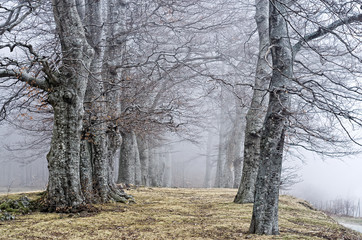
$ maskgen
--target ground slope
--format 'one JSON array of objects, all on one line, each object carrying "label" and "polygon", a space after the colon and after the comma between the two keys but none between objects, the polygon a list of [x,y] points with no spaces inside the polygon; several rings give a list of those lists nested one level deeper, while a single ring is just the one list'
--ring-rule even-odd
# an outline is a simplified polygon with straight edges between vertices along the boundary
[{"label": "ground slope", "polygon": [[323,213],[312,209],[308,203],[289,196],[281,196],[280,205],[280,236],[262,236],[252,235],[247,233],[251,216],[252,204],[239,205],[231,203],[236,193],[236,189],[191,189],[169,188],[140,188],[132,190],[127,193],[134,195],[138,204],[111,204],[96,206],[102,211],[94,215],[83,213],[73,215],[65,214],[56,214],[34,213],[30,215],[20,216],[12,221],[0,222],[0,239],[79,239],[186,239],[352,239],[362,239],[362,235],[337,224],[334,220]]}]

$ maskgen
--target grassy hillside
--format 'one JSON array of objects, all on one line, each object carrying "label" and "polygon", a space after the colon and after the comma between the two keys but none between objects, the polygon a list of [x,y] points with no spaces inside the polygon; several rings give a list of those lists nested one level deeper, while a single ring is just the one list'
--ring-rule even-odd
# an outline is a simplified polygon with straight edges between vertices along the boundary
[{"label": "grassy hillside", "polygon": [[[0,239],[108,239],[233,239],[362,239],[362,234],[346,229],[321,212],[313,210],[307,203],[289,196],[282,196],[280,203],[280,228],[281,234],[277,236],[255,236],[247,233],[251,216],[252,204],[240,205],[231,203],[237,190],[231,189],[181,189],[159,188],[141,188],[127,191],[134,196],[138,204],[110,204],[97,206],[102,212],[95,214],[80,213],[75,215],[35,213],[17,217],[14,221],[0,222]],[[33,198],[37,196],[33,193],[28,195]],[[12,198],[17,196],[11,195]]]}]

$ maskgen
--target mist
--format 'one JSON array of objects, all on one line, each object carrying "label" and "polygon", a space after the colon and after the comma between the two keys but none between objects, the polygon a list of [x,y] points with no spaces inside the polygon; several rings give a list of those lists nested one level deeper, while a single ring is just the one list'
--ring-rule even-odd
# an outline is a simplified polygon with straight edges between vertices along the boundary
[{"label": "mist", "polygon": [[[288,156],[288,158],[284,163],[284,167],[294,167],[298,176],[298,183],[293,185],[287,190],[283,190],[281,194],[288,194],[315,203],[333,200],[338,198],[356,201],[362,198],[362,189],[360,185],[362,181],[362,175],[360,172],[362,168],[362,156],[358,155],[341,158],[334,158],[322,157],[314,153],[308,152],[303,152],[302,156],[296,157]],[[24,135],[24,132],[16,131],[11,125],[3,124],[0,129],[2,138],[0,152],[0,160],[1,164],[0,171],[0,192],[14,192],[26,190],[45,190],[48,175],[47,168],[46,153],[40,149],[24,149],[21,151],[9,151],[9,147],[15,149],[26,142],[31,141],[31,137]],[[206,134],[201,134],[198,142],[191,142],[174,136],[173,139],[169,139],[168,148],[171,161],[171,187],[190,188],[200,188],[205,186],[205,175],[207,148],[207,139]],[[218,141],[215,135],[211,141],[211,151],[210,154],[213,165],[209,186],[213,187],[215,179],[215,171]],[[44,150],[48,147],[44,145]],[[115,159],[116,163],[119,159]],[[118,169],[114,171],[117,173]]]},{"label": "mist", "polygon": [[352,156],[339,159],[327,158],[322,158],[312,154],[308,154],[312,157],[306,159],[304,164],[300,164],[301,168],[299,173],[303,181],[295,185],[289,193],[313,202],[332,200],[338,198],[357,200],[362,198],[362,189],[360,184],[362,180],[362,176],[361,172],[362,166],[361,155]]}]

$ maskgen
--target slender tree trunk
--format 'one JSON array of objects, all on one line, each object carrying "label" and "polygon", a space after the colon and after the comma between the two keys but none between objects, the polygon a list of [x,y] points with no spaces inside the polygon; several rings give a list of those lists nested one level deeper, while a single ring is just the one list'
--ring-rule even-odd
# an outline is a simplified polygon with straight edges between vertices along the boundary
[{"label": "slender tree trunk", "polygon": [[137,144],[137,138],[135,132],[132,132],[132,136],[135,147],[134,148],[134,158],[135,164],[134,168],[135,176],[135,185],[141,185],[142,183],[142,170],[140,156],[139,152],[139,148]]},{"label": "slender tree trunk", "polygon": [[71,0],[53,0],[54,17],[61,43],[63,59],[63,65],[60,71],[60,77],[51,83],[53,87],[48,99],[54,110],[54,120],[53,133],[50,150],[47,156],[49,172],[49,179],[47,191],[46,202],[50,211],[68,211],[76,208],[85,203],[80,184],[80,148],[83,112],[83,104],[88,78],[88,71],[93,55],[93,50],[87,43],[83,27],[75,6],[75,2]]},{"label": "slender tree trunk", "polygon": [[292,63],[293,65],[292,51],[287,29],[287,24],[285,19],[287,16],[287,11],[285,7],[290,0],[270,0],[270,40],[272,48],[272,52],[273,70],[270,88],[270,97],[268,109],[261,142],[261,164],[259,168],[256,184],[256,188],[254,205],[252,219],[250,229],[251,233],[274,235],[279,234],[278,221],[278,211],[279,189],[283,155],[283,149],[290,99],[287,89],[290,83],[293,73]]},{"label": "slender tree trunk", "polygon": [[225,160],[224,165],[222,169],[222,183],[221,187],[226,188],[231,188],[233,185],[234,178],[233,171],[233,165],[235,154],[235,132],[234,134],[233,130],[229,136],[229,138],[226,142],[225,147],[226,148],[225,153]]},{"label": "slender tree trunk", "polygon": [[212,165],[211,161],[212,143],[212,135],[210,131],[208,133],[208,139],[207,143],[206,150],[205,174],[203,187],[206,188],[210,188],[211,186],[211,173]]},{"label": "slender tree trunk", "polygon": [[156,151],[156,147],[152,146],[154,147],[150,148],[149,155],[149,172],[150,182],[150,186],[160,186],[160,184],[158,181],[158,176],[157,178],[158,173],[159,163],[158,153]]},{"label": "slender tree trunk", "polygon": [[234,151],[235,151],[233,164],[234,174],[233,188],[238,188],[239,185],[241,180],[242,172],[242,161],[243,159],[241,154],[243,147],[243,141],[245,129],[245,111],[243,107],[241,105],[240,99],[236,97],[235,99],[236,103],[236,115],[234,127],[235,139],[235,147]]},{"label": "slender tree trunk", "polygon": [[220,94],[221,101],[219,121],[219,136],[218,153],[216,165],[216,171],[214,187],[219,188],[224,186],[223,175],[224,170],[223,168],[225,164],[226,160],[226,137],[227,133],[226,122],[226,109],[225,100],[223,95],[223,91],[221,91],[221,96]]},{"label": "slender tree trunk", "polygon": [[163,155],[162,159],[163,159],[164,168],[162,182],[162,186],[165,187],[171,187],[171,156],[168,145],[167,147],[166,145],[164,148],[163,146]]},{"label": "slender tree trunk", "polygon": [[226,149],[226,159],[225,164],[223,168],[223,187],[230,188],[234,187],[236,180],[240,184],[241,176],[241,149],[243,134],[243,118],[244,114],[241,107],[240,100],[235,96],[235,118],[232,124],[232,128],[230,133],[225,147]]},{"label": "slender tree trunk", "polygon": [[268,95],[267,89],[270,81],[270,68],[267,61],[267,53],[269,45],[269,0],[256,0],[256,12],[255,19],[257,24],[259,39],[259,51],[253,95],[251,105],[246,117],[246,124],[244,144],[244,151],[242,175],[241,182],[236,196],[234,200],[235,203],[250,203],[254,202],[255,188],[255,184],[260,163],[260,142],[262,129],[267,107]]}]

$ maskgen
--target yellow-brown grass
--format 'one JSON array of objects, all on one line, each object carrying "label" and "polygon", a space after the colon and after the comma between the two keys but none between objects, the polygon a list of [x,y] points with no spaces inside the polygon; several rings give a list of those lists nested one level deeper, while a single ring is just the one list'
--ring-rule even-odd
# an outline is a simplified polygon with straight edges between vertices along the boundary
[{"label": "yellow-brown grass", "polygon": [[[113,203],[96,206],[102,211],[96,215],[78,214],[74,215],[37,213],[17,217],[15,221],[0,222],[0,239],[8,240],[13,239],[104,239],[211,239],[362,239],[362,235],[339,225],[332,219],[321,212],[313,210],[307,203],[289,196],[281,196],[280,203],[280,236],[260,236],[247,233],[251,217],[252,204],[242,205],[231,203],[236,193],[236,189],[188,189],[166,188],[138,188],[127,192],[135,197],[137,204],[123,204]],[[34,193],[29,197],[36,198]]]}]

